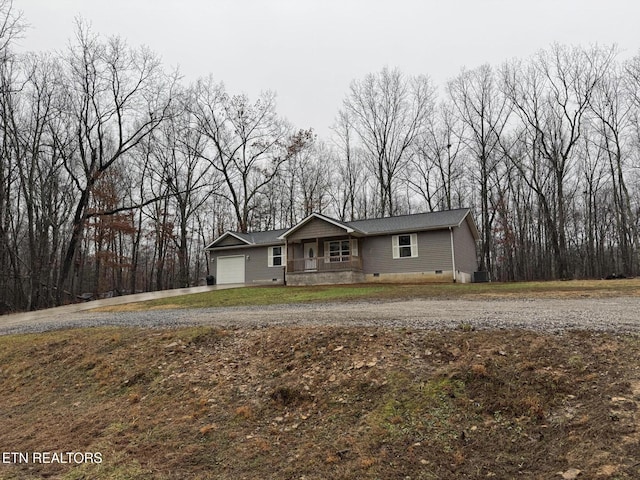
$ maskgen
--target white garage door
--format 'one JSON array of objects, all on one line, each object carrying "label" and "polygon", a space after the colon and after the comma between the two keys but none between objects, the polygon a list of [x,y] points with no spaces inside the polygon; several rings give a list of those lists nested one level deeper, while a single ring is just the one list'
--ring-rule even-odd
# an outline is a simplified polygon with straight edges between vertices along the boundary
[{"label": "white garage door", "polygon": [[245,283],[245,258],[243,254],[242,256],[238,256],[218,257],[216,272],[217,272],[216,279],[218,284],[224,284]]}]

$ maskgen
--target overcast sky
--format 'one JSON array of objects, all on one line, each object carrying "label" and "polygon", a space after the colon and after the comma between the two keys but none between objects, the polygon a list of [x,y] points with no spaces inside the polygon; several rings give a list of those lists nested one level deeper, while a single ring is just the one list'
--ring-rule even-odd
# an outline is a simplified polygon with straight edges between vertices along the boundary
[{"label": "overcast sky", "polygon": [[235,0],[14,0],[14,7],[21,11],[30,27],[20,42],[21,49],[36,51],[65,49],[74,33],[74,18],[79,16],[91,23],[95,33],[122,36],[131,46],[146,45],[161,56],[166,67],[179,67],[187,82],[209,74],[224,82],[231,93],[245,92],[254,99],[261,90],[272,90],[277,93],[279,113],[287,118],[298,128],[312,127],[322,136],[327,135],[351,81],[387,66],[396,67],[408,74],[428,74],[440,88],[463,67],[474,68],[486,62],[496,66],[511,58],[525,58],[555,42],[567,44],[618,44],[624,58],[640,53],[640,0]]}]

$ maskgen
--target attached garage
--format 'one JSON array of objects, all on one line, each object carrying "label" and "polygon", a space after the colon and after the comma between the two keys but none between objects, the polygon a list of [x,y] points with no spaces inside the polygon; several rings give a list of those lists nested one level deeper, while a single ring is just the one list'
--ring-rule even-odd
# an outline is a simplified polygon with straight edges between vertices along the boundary
[{"label": "attached garage", "polygon": [[245,255],[240,255],[238,256],[228,256],[218,257],[217,260],[216,275],[217,283],[222,284],[239,284],[245,282]]}]

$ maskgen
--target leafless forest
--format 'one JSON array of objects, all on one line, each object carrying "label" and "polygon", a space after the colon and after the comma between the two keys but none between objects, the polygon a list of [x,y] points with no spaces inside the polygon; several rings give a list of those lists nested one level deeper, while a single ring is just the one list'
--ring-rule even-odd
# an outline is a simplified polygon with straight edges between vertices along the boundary
[{"label": "leafless forest", "polygon": [[147,49],[128,45],[124,39],[100,36],[79,20],[67,51],[17,54],[14,41],[26,33],[24,20],[10,0],[0,0],[0,120],[2,137],[0,164],[0,300],[3,310],[36,309],[77,300],[90,292],[93,296],[194,285],[207,274],[203,246],[227,228],[247,231],[285,227],[314,211],[345,220],[470,206],[481,233],[477,259],[496,281],[603,277],[613,274],[636,275],[639,269],[640,189],[640,54],[623,61],[615,46],[551,46],[529,58],[461,70],[457,77],[437,88],[426,75],[413,77],[387,67],[350,83],[329,138],[319,138],[310,126],[295,127],[277,113],[275,93],[267,92],[254,99],[228,92],[222,71],[188,84]]}]

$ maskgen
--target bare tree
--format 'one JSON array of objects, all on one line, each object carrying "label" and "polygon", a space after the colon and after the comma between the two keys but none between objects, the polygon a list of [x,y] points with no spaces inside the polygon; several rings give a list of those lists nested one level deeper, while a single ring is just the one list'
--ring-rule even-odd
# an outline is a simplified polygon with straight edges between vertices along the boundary
[{"label": "bare tree", "polygon": [[392,215],[398,213],[394,194],[399,172],[406,167],[413,153],[413,149],[423,130],[433,109],[435,91],[429,79],[425,76],[407,77],[398,70],[391,70],[384,68],[380,73],[367,75],[361,80],[354,80],[351,84],[349,93],[343,103],[343,110],[350,120],[350,124],[358,136],[367,155],[368,163],[377,182],[379,210],[379,215]]},{"label": "bare tree", "polygon": [[598,83],[590,101],[593,128],[598,135],[595,140],[591,134],[591,140],[596,142],[597,149],[601,150],[609,169],[609,178],[613,202],[613,210],[616,228],[617,242],[621,263],[615,271],[623,272],[627,275],[635,275],[634,252],[637,246],[638,234],[634,224],[634,215],[632,209],[632,202],[626,178],[629,168],[628,163],[630,159],[630,144],[632,139],[633,119],[633,97],[625,87],[623,74],[616,65],[611,65]]},{"label": "bare tree", "polygon": [[333,163],[332,153],[322,141],[314,140],[302,140],[306,145],[295,155],[300,160],[297,162],[297,183],[299,187],[299,203],[301,206],[301,213],[303,217],[315,212],[323,213],[329,202],[329,192],[332,187],[332,171],[331,166]]},{"label": "bare tree", "polygon": [[448,84],[448,92],[461,120],[466,126],[463,142],[476,163],[477,169],[473,169],[475,184],[480,187],[481,225],[482,235],[480,268],[493,273],[492,259],[493,237],[492,229],[495,210],[492,206],[492,193],[490,189],[492,178],[496,176],[500,158],[500,139],[509,117],[510,110],[507,100],[500,92],[493,69],[488,65],[484,65],[474,70],[464,70]]},{"label": "bare tree", "polygon": [[198,123],[198,130],[210,141],[210,147],[201,154],[224,179],[226,193],[222,193],[235,213],[238,230],[245,232],[249,229],[252,214],[259,204],[260,197],[265,187],[276,178],[282,165],[288,160],[295,146],[288,143],[289,127],[276,113],[275,95],[269,92],[263,93],[257,101],[252,103],[246,95],[231,96],[226,93],[223,84],[215,84],[211,78],[205,81],[199,81],[196,87],[196,101],[192,111]]},{"label": "bare tree", "polygon": [[[31,93],[30,88],[25,87],[24,70],[20,61],[13,52],[12,43],[24,33],[25,26],[21,12],[14,10],[13,0],[0,0],[0,130],[1,134],[0,139],[0,273],[0,311],[4,312],[13,308],[34,308],[40,300],[32,297],[30,288],[22,281],[24,276],[31,281],[35,277],[29,275],[29,269],[34,266],[28,254],[34,251],[35,246],[33,242],[28,245],[33,248],[28,252],[24,252],[23,243],[23,228],[34,230],[34,209],[30,210],[31,216],[25,225],[23,221],[22,195],[25,191],[21,183],[20,173],[24,173],[22,162],[32,149],[33,145],[26,140],[32,132],[27,130],[30,105],[22,101],[23,89],[30,90],[25,96]],[[44,131],[46,122],[40,117],[36,121]],[[35,239],[30,235],[30,242]]]},{"label": "bare tree", "polygon": [[367,216],[366,207],[362,205],[367,187],[367,178],[362,149],[356,144],[355,139],[356,134],[352,125],[352,120],[346,110],[339,111],[333,130],[335,134],[334,144],[336,152],[335,157],[337,175],[333,183],[332,196],[338,218],[344,221],[350,221]]},{"label": "bare tree", "polygon": [[57,119],[56,106],[61,93],[61,73],[58,63],[48,55],[28,55],[21,59],[23,81],[17,94],[9,95],[4,102],[5,134],[10,141],[16,162],[17,179],[16,184],[19,188],[19,200],[23,206],[17,208],[24,212],[26,222],[24,226],[26,239],[23,245],[15,245],[25,269],[23,274],[29,283],[25,288],[26,302],[25,309],[35,309],[52,305],[55,286],[56,258],[59,253],[61,228],[65,222],[71,198],[67,195],[70,185],[63,167],[62,157],[52,138],[62,128]]},{"label": "bare tree", "polygon": [[311,211],[318,211],[322,209],[324,197],[329,183],[326,172],[322,170],[319,155],[320,151],[316,136],[312,129],[306,130],[302,129],[294,133],[288,138],[288,142],[291,146],[287,161],[283,163],[278,174],[268,186],[260,206],[260,224],[267,229],[277,226],[292,225],[296,223]]},{"label": "bare tree", "polygon": [[530,142],[531,154],[529,164],[517,163],[518,167],[529,181],[529,185],[535,190],[542,207],[554,259],[553,277],[564,278],[569,275],[566,228],[567,214],[567,188],[575,147],[582,134],[584,116],[596,88],[614,58],[614,50],[595,48],[590,50],[574,47],[570,48],[555,44],[549,51],[541,51],[526,64],[514,62],[503,69],[505,92],[526,129]]},{"label": "bare tree", "polygon": [[174,236],[178,259],[178,286],[183,287],[189,286],[191,282],[190,269],[190,247],[193,232],[189,231],[196,213],[207,201],[209,196],[217,192],[220,182],[212,174],[214,170],[211,163],[203,160],[203,154],[206,144],[206,137],[202,134],[192,113],[194,98],[191,91],[184,91],[175,97],[174,112],[171,117],[155,134],[155,148],[151,151],[156,160],[155,175],[167,188],[167,194],[175,207],[175,220],[178,233]]},{"label": "bare tree", "polygon": [[0,63],[7,62],[13,56],[12,43],[23,34],[26,27],[22,12],[18,11],[14,8],[14,4],[13,0],[0,0]]},{"label": "bare tree", "polygon": [[607,211],[611,206],[609,191],[611,182],[606,150],[602,148],[602,142],[596,126],[592,125],[585,128],[581,139],[578,145],[580,161],[577,168],[582,181],[582,195],[579,196],[582,203],[582,222],[584,232],[581,245],[579,250],[582,252],[581,265],[585,276],[592,278],[605,276],[611,267],[608,263],[604,249],[603,236],[599,234],[609,215]]},{"label": "bare tree", "polygon": [[463,147],[464,124],[454,112],[451,104],[441,103],[438,108],[435,115],[431,117],[416,147],[416,152],[406,173],[406,181],[412,190],[422,198],[430,211],[453,208],[455,184],[463,174],[460,158]]},{"label": "bare tree", "polygon": [[67,286],[87,218],[94,213],[88,210],[93,189],[100,176],[117,162],[134,160],[126,155],[161,124],[167,115],[171,97],[169,81],[166,77],[157,58],[146,48],[130,49],[120,38],[110,38],[105,42],[95,35],[81,22],[77,23],[76,46],[72,46],[66,60],[68,71],[66,81],[68,96],[61,110],[68,123],[68,130],[74,134],[73,142],[59,141],[65,148],[65,168],[71,176],[78,194],[72,220],[72,230],[65,247],[59,279],[59,301],[61,301],[63,289]]},{"label": "bare tree", "polygon": [[317,140],[317,136],[310,130],[300,130],[291,137],[290,144],[295,147],[291,149],[289,159],[283,167],[281,174],[280,204],[283,211],[287,213],[283,219],[286,225],[292,225],[314,212],[323,212],[328,203],[330,194],[332,174],[331,167],[333,163],[332,154],[323,142]]}]

